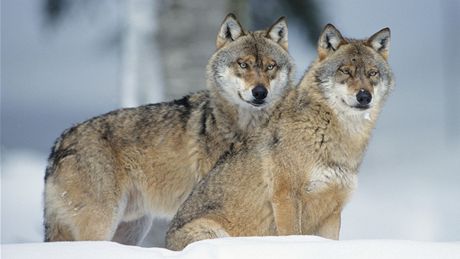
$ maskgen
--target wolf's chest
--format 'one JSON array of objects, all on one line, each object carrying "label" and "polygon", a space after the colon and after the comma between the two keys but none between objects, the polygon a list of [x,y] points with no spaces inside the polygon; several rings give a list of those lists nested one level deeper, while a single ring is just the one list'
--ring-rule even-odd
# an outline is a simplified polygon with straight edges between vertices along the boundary
[{"label": "wolf's chest", "polygon": [[324,168],[318,167],[311,171],[307,181],[302,185],[300,208],[300,223],[303,234],[312,234],[317,233],[318,227],[324,224],[324,220],[335,214],[339,214],[350,197],[357,184],[357,177],[355,173],[347,172],[339,168]]},{"label": "wolf's chest", "polygon": [[335,190],[341,190],[351,192],[356,188],[357,184],[357,177],[356,173],[345,170],[339,167],[325,167],[315,166],[307,175],[307,180],[303,186],[303,193],[307,195],[310,194],[321,193],[332,189]]}]

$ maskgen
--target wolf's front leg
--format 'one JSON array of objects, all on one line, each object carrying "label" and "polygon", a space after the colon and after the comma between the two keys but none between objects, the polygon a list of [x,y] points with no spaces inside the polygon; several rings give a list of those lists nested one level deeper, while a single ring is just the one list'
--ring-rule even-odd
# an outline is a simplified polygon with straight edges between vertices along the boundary
[{"label": "wolf's front leg", "polygon": [[145,215],[138,219],[132,221],[126,222],[121,222],[118,227],[112,240],[119,243],[129,245],[140,245],[143,240],[148,233],[152,225],[153,217],[149,215]]},{"label": "wolf's front leg", "polygon": [[166,237],[166,248],[173,250],[182,250],[189,244],[200,240],[211,239],[230,236],[223,226],[216,221],[211,219],[203,218],[198,218],[186,224],[179,228],[173,230],[169,230]]},{"label": "wolf's front leg", "polygon": [[291,197],[287,196],[283,196],[281,197],[279,196],[274,199],[272,204],[273,208],[276,226],[277,231],[277,235],[290,235],[301,234],[300,221],[300,214],[299,207],[300,203]]},{"label": "wolf's front leg", "polygon": [[317,235],[327,238],[337,240],[339,239],[340,228],[341,224],[341,213],[339,212],[337,213],[331,214],[320,226],[317,231]]}]

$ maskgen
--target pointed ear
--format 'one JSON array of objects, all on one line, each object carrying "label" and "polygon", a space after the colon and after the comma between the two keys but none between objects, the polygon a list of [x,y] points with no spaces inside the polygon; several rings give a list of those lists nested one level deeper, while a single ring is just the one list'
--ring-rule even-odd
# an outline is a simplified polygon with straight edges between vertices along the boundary
[{"label": "pointed ear", "polygon": [[266,37],[269,38],[273,40],[279,44],[286,50],[288,49],[288,34],[287,21],[285,17],[280,17],[267,31]]},{"label": "pointed ear", "polygon": [[390,45],[390,39],[391,33],[389,28],[384,28],[373,35],[368,39],[367,44],[382,55],[385,59],[387,59]]},{"label": "pointed ear", "polygon": [[233,13],[229,13],[224,20],[218,33],[216,43],[217,49],[221,48],[223,46],[227,43],[235,40],[241,36],[245,34],[242,27]]},{"label": "pointed ear", "polygon": [[347,42],[342,36],[340,32],[331,24],[327,24],[324,29],[320,36],[318,43],[318,52],[320,60],[324,59],[326,57],[333,52],[337,50],[340,46],[341,45],[346,43]]}]

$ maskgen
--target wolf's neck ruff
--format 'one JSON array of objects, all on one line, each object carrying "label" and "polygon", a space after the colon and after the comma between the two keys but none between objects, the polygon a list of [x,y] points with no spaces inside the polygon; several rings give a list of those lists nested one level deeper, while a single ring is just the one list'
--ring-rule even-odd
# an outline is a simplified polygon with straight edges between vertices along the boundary
[{"label": "wolf's neck ruff", "polygon": [[[331,160],[339,164],[346,164],[350,165],[350,161],[358,161],[347,169],[352,173],[356,173],[361,162],[364,153],[370,139],[371,133],[377,118],[377,113],[373,112],[370,119],[367,119],[365,114],[348,113],[345,111],[338,111],[333,103],[325,97],[318,84],[308,75],[302,79],[298,89],[295,90],[300,102],[304,102],[309,104],[302,109],[297,111],[301,114],[299,117],[316,116],[316,112],[323,111],[322,115],[327,123],[317,126],[321,127],[324,135],[323,140],[326,144],[320,146],[328,153]],[[329,138],[330,135],[339,135],[339,138]],[[316,109],[311,107],[322,107]]]},{"label": "wolf's neck ruff", "polygon": [[216,118],[226,118],[221,122],[217,122],[217,126],[220,123],[224,123],[227,128],[232,129],[231,133],[233,134],[243,132],[247,132],[266,123],[268,120],[271,109],[272,111],[271,105],[267,107],[261,108],[248,107],[247,105],[239,105],[231,102],[225,97],[215,88],[211,88],[210,95],[210,105],[212,108],[212,112],[216,114]]}]

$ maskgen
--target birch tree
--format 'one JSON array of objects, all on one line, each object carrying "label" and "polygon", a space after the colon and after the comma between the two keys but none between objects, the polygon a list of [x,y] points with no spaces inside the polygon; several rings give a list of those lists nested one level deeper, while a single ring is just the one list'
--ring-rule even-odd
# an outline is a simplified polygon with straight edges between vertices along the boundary
[{"label": "birch tree", "polygon": [[158,25],[156,15],[159,11],[157,1],[153,0],[126,0],[121,2],[123,23],[121,42],[121,62],[120,99],[122,107],[134,107],[143,103],[164,101],[165,97],[162,75],[162,62],[156,35],[158,30]]}]

